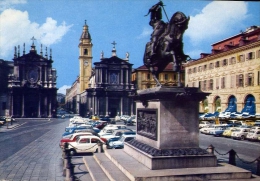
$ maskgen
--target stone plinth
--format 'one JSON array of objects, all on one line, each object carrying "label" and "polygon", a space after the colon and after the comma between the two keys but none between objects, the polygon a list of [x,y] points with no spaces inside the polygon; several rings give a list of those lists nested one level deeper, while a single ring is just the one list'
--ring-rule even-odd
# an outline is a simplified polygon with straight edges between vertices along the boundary
[{"label": "stone plinth", "polygon": [[136,106],[137,128],[137,133],[136,140],[134,140],[125,145],[125,151],[132,156],[151,169],[161,169],[184,168],[216,166],[217,162],[215,156],[199,148],[199,127],[198,112],[199,102],[209,94],[201,92],[198,88],[157,87],[145,90],[138,91],[135,99],[137,102]]}]

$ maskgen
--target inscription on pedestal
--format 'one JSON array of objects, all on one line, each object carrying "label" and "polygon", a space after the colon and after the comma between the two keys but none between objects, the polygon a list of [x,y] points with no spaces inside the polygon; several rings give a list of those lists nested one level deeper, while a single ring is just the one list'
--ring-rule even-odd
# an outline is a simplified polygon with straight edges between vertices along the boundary
[{"label": "inscription on pedestal", "polygon": [[156,109],[146,109],[140,108],[138,109],[137,110],[137,134],[141,135],[143,136],[157,141],[157,137],[158,117],[158,110]]}]

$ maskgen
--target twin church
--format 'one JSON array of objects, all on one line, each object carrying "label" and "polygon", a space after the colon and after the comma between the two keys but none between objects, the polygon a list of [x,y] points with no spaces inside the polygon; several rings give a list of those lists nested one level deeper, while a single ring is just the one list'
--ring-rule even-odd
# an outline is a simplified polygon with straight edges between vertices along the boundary
[{"label": "twin church", "polygon": [[126,57],[122,59],[117,56],[115,42],[112,43],[113,46],[110,58],[104,57],[104,52],[101,52],[100,61],[93,63],[92,54],[92,47],[93,45],[86,21],[80,38],[79,47],[80,56],[79,54],[79,76],[71,88],[67,90],[66,97],[66,101],[67,109],[79,114],[82,116],[97,115],[103,116],[108,115],[111,117],[118,115],[130,115],[134,114],[135,107],[134,106],[134,102],[131,97],[136,91],[131,81],[132,69],[133,64],[129,63],[129,53],[126,52]]}]

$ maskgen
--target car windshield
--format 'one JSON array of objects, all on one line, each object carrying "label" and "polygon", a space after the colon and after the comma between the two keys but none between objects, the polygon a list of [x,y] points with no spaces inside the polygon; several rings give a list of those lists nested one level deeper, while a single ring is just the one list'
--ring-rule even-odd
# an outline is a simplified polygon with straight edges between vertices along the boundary
[{"label": "car windshield", "polygon": [[119,141],[124,142],[125,138],[123,135],[119,140]]}]

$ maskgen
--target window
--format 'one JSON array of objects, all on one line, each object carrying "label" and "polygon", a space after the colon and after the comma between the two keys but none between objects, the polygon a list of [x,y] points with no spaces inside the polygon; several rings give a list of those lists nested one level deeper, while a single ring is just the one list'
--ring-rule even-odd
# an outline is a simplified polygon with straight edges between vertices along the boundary
[{"label": "window", "polygon": [[193,73],[196,73],[197,72],[197,68],[195,66],[193,69]]},{"label": "window", "polygon": [[192,72],[192,70],[190,69],[188,69],[188,73],[191,74]]},{"label": "window", "polygon": [[147,76],[147,80],[150,80],[151,76],[150,78],[150,73],[148,73]]},{"label": "window", "polygon": [[98,143],[100,141],[98,139],[94,138],[92,138],[91,141],[91,143]]},{"label": "window", "polygon": [[204,67],[204,71],[208,70],[207,69],[207,65],[205,63]]},{"label": "window", "polygon": [[231,57],[230,60],[229,64],[231,65],[236,63],[236,61],[235,57]]},{"label": "window", "polygon": [[244,62],[245,61],[244,56],[245,55],[239,55],[238,58],[238,62]]},{"label": "window", "polygon": [[260,50],[258,50],[257,53],[257,58],[260,58]]},{"label": "window", "polygon": [[258,80],[257,83],[258,81],[257,85],[260,85],[260,71],[258,71]]},{"label": "window", "polygon": [[245,85],[248,86],[253,86],[253,73],[249,73],[247,74],[246,75],[246,79],[245,82],[246,80]]},{"label": "window", "polygon": [[80,140],[80,143],[90,143],[90,139],[88,138],[84,138]]},{"label": "window", "polygon": [[221,87],[222,89],[226,88],[225,85],[225,77],[222,77],[221,80]]},{"label": "window", "polygon": [[251,60],[255,58],[255,53],[253,52],[251,52],[247,54],[247,60]]},{"label": "window", "polygon": [[209,68],[209,69],[213,69],[214,68],[214,64],[212,63],[210,63]]},{"label": "window", "polygon": [[202,66],[199,66],[198,72],[201,72],[202,70]]},{"label": "window", "polygon": [[207,80],[204,80],[203,83],[203,90],[206,90],[207,84]]},{"label": "window", "polygon": [[237,87],[243,87],[244,85],[244,75],[242,74],[238,75],[237,76],[237,82],[236,80],[237,84]]},{"label": "window", "polygon": [[216,89],[219,89],[219,78],[216,78]]},{"label": "window", "polygon": [[164,80],[167,81],[168,79],[168,74],[164,74]]},{"label": "window", "polygon": [[209,90],[213,90],[213,79],[210,79],[209,84]]},{"label": "window", "polygon": [[223,62],[224,63],[221,65],[226,66],[228,65],[227,60],[228,59],[224,59]]},{"label": "window", "polygon": [[84,55],[88,55],[88,49],[84,49]]},{"label": "window", "polygon": [[220,65],[220,62],[218,60],[215,64],[215,66],[217,69]]},{"label": "window", "polygon": [[173,76],[173,80],[176,81],[177,77],[177,75],[175,73]]}]

